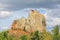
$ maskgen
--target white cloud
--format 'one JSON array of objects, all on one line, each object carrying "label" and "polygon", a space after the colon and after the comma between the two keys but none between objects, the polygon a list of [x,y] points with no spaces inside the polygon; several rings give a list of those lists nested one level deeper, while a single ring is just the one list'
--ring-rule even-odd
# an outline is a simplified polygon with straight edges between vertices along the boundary
[{"label": "white cloud", "polygon": [[60,25],[60,18],[55,18],[55,20],[53,21],[56,26],[56,24]]},{"label": "white cloud", "polygon": [[24,12],[29,12],[30,10],[31,9],[37,10],[42,14],[44,14],[46,18],[46,22],[48,27],[53,27],[58,24],[59,26],[60,24],[60,9],[52,9],[40,8],[28,8],[21,11],[23,12],[26,11]]},{"label": "white cloud", "polygon": [[6,4],[0,3],[0,8],[3,7],[8,7],[8,5]]},{"label": "white cloud", "polygon": [[[45,17],[46,16],[47,25],[48,27],[52,27],[58,24],[59,26],[60,24],[60,9],[48,9],[44,10],[46,11]],[[48,11],[47,12],[47,10],[48,10]]]},{"label": "white cloud", "polygon": [[5,11],[0,11],[0,17],[6,17],[12,14],[11,12]]},{"label": "white cloud", "polygon": [[10,28],[8,27],[3,26],[5,27],[0,27],[0,31],[8,30]]},{"label": "white cloud", "polygon": [[31,9],[37,10],[42,14],[44,14],[46,18],[46,22],[48,27],[53,27],[58,24],[59,26],[60,24],[60,9],[52,9],[40,8],[28,8],[21,11],[23,12],[26,11],[24,12],[29,12],[30,10]]}]

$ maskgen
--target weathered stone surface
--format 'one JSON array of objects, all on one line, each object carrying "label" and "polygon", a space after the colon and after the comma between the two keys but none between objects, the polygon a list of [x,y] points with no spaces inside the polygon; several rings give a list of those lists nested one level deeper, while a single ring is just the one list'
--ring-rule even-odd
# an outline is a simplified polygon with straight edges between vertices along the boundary
[{"label": "weathered stone surface", "polygon": [[[43,32],[47,29],[45,29],[46,25],[46,23],[44,15],[40,14],[38,11],[32,10],[31,10],[27,19],[23,17],[20,19],[14,20],[13,25],[12,23],[11,31],[10,29],[9,33],[14,32],[11,34],[16,34],[14,33],[19,34],[17,35],[22,34],[19,30],[21,30],[24,34],[26,31],[26,35],[28,33],[34,32],[38,30],[39,32]],[[17,32],[18,33],[16,33],[16,32]]]},{"label": "weathered stone surface", "polygon": [[46,23],[44,15],[41,14],[37,11],[32,10],[30,13],[29,18],[29,19],[31,23],[30,23],[33,31],[36,31],[37,30],[41,32],[45,31]]},{"label": "weathered stone surface", "polygon": [[9,30],[9,31],[8,35],[15,36],[17,38],[24,35],[31,35],[29,34],[31,33],[20,30]]},{"label": "weathered stone surface", "polygon": [[15,21],[12,23],[12,25],[11,29],[16,29],[17,27],[17,20],[13,20]]}]

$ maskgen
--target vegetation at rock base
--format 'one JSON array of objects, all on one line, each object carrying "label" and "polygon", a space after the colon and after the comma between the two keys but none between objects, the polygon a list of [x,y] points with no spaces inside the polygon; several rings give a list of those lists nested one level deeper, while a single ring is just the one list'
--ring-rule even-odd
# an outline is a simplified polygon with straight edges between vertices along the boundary
[{"label": "vegetation at rock base", "polygon": [[59,32],[60,29],[59,28],[60,26],[56,25],[53,29],[53,30],[50,31],[52,32],[47,32],[43,33],[43,34],[38,31],[35,32],[30,34],[30,36],[26,35],[24,35],[20,37],[17,39],[13,36],[9,36],[8,33],[8,31],[6,31],[0,32],[0,40],[60,40],[60,30]]}]

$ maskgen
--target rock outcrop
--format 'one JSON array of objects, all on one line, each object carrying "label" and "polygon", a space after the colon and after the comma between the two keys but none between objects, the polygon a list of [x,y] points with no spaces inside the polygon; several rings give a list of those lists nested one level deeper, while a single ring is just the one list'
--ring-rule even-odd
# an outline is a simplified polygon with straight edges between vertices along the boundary
[{"label": "rock outcrop", "polygon": [[15,34],[21,35],[25,34],[26,35],[32,32],[39,31],[39,32],[43,32],[47,29],[45,29],[46,27],[46,23],[44,15],[40,14],[38,11],[32,10],[31,10],[27,19],[23,17],[20,19],[14,20],[13,25],[12,23],[11,31],[10,29],[9,34],[13,35],[13,34],[17,35]]}]

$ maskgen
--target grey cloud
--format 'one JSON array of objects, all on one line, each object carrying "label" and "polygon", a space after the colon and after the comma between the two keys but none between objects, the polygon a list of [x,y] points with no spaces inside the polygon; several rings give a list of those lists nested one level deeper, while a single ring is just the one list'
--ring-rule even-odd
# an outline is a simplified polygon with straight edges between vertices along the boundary
[{"label": "grey cloud", "polygon": [[48,13],[45,14],[47,23],[48,28],[50,25],[51,27],[58,24],[59,26],[60,24],[60,9],[46,9],[46,12]]},{"label": "grey cloud", "polygon": [[58,8],[57,6],[57,4],[60,4],[60,0],[44,0],[46,1],[42,0],[33,0],[35,1],[31,0],[0,0],[0,3],[5,5],[6,4],[8,6],[0,7],[1,10],[10,11],[14,11],[26,8],[51,8],[49,9],[55,8],[53,9]]},{"label": "grey cloud", "polygon": [[60,18],[60,9],[51,9],[50,12],[49,11],[47,15],[54,18]]}]

